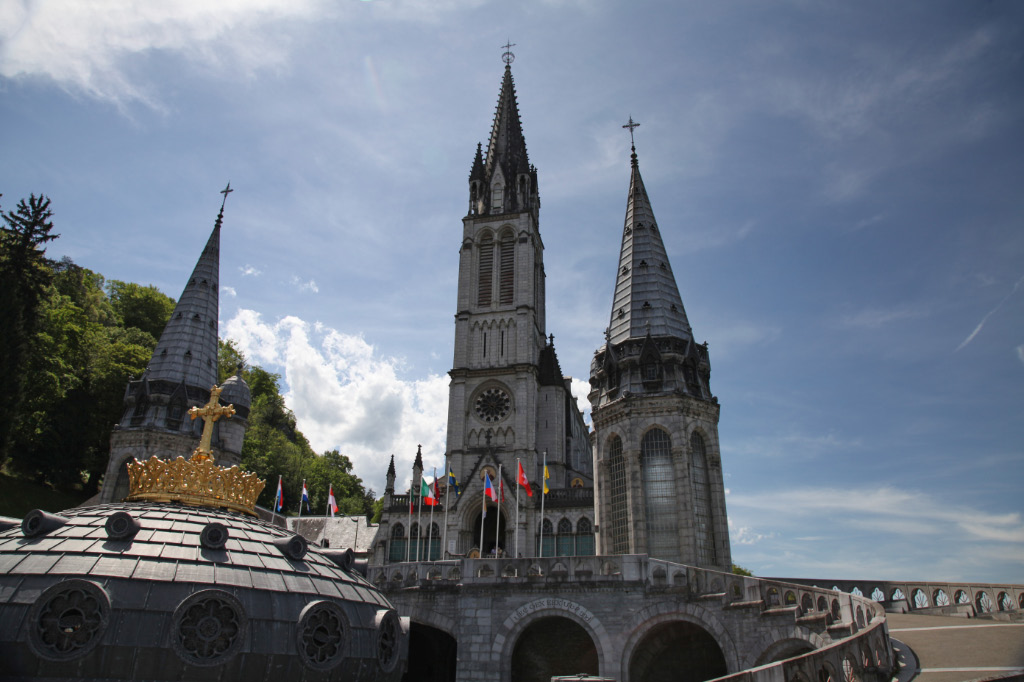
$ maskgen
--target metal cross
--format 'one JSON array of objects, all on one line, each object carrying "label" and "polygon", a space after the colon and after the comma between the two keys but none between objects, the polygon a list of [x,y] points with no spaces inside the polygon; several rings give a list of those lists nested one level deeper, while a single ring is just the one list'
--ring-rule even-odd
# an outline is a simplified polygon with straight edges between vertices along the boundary
[{"label": "metal cross", "polygon": [[503,47],[505,51],[502,56],[503,61],[506,65],[510,65],[515,59],[515,55],[511,51],[511,47],[513,47],[517,44],[513,44],[509,41]]},{"label": "metal cross", "polygon": [[230,418],[236,414],[233,405],[221,406],[218,401],[222,388],[214,386],[211,390],[210,400],[203,408],[191,407],[187,413],[193,421],[198,417],[202,418],[205,422],[199,447],[194,452],[192,457],[194,461],[200,462],[212,459],[211,443],[214,423],[222,416]]},{"label": "metal cross", "polygon": [[230,187],[230,182],[228,182],[226,188],[220,192],[224,195],[222,202],[221,212],[223,212],[227,197],[228,194],[234,191]]},{"label": "metal cross", "polygon": [[635,147],[634,136],[634,129],[640,125],[639,123],[633,121],[630,115],[628,123],[622,126],[624,128],[628,128],[630,132],[631,138],[631,146]]}]

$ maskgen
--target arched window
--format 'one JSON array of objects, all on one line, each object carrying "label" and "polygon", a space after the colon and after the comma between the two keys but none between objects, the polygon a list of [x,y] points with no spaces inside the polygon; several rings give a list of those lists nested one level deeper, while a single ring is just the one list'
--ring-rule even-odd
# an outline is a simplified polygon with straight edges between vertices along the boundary
[{"label": "arched window", "polygon": [[693,490],[695,525],[697,544],[697,559],[699,565],[716,565],[717,561],[713,514],[711,504],[710,484],[707,466],[705,445],[704,440],[699,433],[693,432],[690,439],[691,453],[691,471]]},{"label": "arched window", "polygon": [[591,522],[588,518],[584,517],[577,522],[576,531],[576,556],[587,556],[595,554],[594,536],[593,529]]},{"label": "arched window", "polygon": [[511,305],[514,299],[515,279],[514,256],[514,236],[509,232],[503,236],[500,243],[499,266],[499,305]]},{"label": "arched window", "polygon": [[492,236],[486,233],[481,240],[479,248],[478,291],[478,306],[490,306],[492,301],[492,289],[494,262],[494,244]]},{"label": "arched window", "polygon": [[563,517],[558,523],[558,530],[556,552],[558,556],[571,556],[575,554],[573,527],[572,522]]},{"label": "arched window", "polygon": [[394,562],[401,562],[406,560],[406,553],[407,541],[405,537],[405,527],[400,523],[396,523],[391,530],[388,560]]},{"label": "arched window", "polygon": [[625,468],[625,463],[621,438],[617,435],[613,435],[608,442],[608,449],[611,511],[610,526],[611,547],[605,550],[613,554],[625,554],[629,552],[627,495]]},{"label": "arched window", "polygon": [[671,442],[668,433],[659,428],[653,428],[645,434],[641,442],[641,458],[643,465],[643,481],[646,504],[647,552],[651,557],[669,560],[676,560],[680,559],[676,529],[677,525],[673,469],[671,457]]},{"label": "arched window", "polygon": [[428,534],[424,541],[425,548],[424,555],[425,560],[436,561],[441,558],[441,537],[439,527],[437,523],[431,523],[428,529]]},{"label": "arched window", "polygon": [[546,518],[544,518],[541,525],[542,531],[540,539],[541,545],[539,551],[539,556],[548,557],[555,555],[555,539],[554,528],[550,520]]},{"label": "arched window", "polygon": [[495,182],[492,186],[492,192],[491,205],[492,213],[501,213],[503,209],[504,188],[499,182]]}]

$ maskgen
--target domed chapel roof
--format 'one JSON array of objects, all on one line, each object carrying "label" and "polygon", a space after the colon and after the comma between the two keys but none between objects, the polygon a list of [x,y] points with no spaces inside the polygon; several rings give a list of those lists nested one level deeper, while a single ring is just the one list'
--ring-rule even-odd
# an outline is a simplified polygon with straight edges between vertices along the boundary
[{"label": "domed chapel roof", "polygon": [[401,621],[390,602],[355,570],[350,552],[309,547],[301,536],[233,511],[175,503],[139,502],[70,509],[57,516],[33,510],[20,526],[0,532],[0,654],[4,661],[3,679],[290,680],[399,680],[406,664],[408,624]]}]

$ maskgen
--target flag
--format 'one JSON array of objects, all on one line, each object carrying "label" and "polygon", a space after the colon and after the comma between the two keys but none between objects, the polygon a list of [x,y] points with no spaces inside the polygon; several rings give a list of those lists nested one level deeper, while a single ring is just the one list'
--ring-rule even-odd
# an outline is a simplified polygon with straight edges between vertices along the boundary
[{"label": "flag", "polygon": [[433,491],[435,500],[439,502],[441,497],[438,480],[435,475],[435,478],[433,484]]},{"label": "flag", "polygon": [[448,485],[454,489],[457,496],[461,494],[460,488],[458,483],[452,470],[449,468],[448,479]]},{"label": "flag", "polygon": [[532,497],[532,490],[529,483],[524,470],[520,461],[518,468],[518,478],[517,483],[525,488],[528,496]]},{"label": "flag", "polygon": [[282,478],[279,474],[279,481],[276,494],[275,501],[275,511],[281,512],[283,508],[283,497],[282,482]]},{"label": "flag", "polygon": [[496,502],[498,501],[498,497],[494,489],[488,472],[485,471],[485,488],[484,492],[487,497]]},{"label": "flag", "polygon": [[437,504],[437,500],[430,485],[427,484],[425,480],[421,478],[421,489],[420,494],[422,498],[422,503],[432,507]]},{"label": "flag", "polygon": [[338,512],[338,507],[335,498],[333,494],[333,485],[331,485],[329,489],[328,504],[328,508],[330,512],[332,517]]},{"label": "flag", "polygon": [[544,478],[543,493],[545,494],[549,493],[549,489],[547,484],[547,480],[551,477],[550,476],[547,465],[544,465]]},{"label": "flag", "polygon": [[501,479],[500,481],[499,479],[499,484],[500,498],[503,503],[504,501],[504,496],[503,479]]},{"label": "flag", "polygon": [[303,501],[306,504],[307,512],[311,512],[309,501],[308,491],[304,480],[303,483],[302,494],[300,502],[300,513]]}]

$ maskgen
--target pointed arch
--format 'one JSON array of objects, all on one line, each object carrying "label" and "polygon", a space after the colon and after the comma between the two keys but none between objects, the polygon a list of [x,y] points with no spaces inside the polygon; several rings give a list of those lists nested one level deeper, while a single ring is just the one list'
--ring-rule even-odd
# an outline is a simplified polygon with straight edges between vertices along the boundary
[{"label": "pointed arch", "polygon": [[697,559],[699,565],[717,565],[716,541],[714,527],[713,508],[711,502],[710,480],[707,463],[706,449],[704,439],[696,429],[690,435],[691,463],[691,479],[693,490],[695,525],[697,544]]},{"label": "pointed arch", "polygon": [[498,252],[499,278],[499,305],[505,306],[512,305],[514,301],[515,281],[515,244],[514,233],[510,230],[506,230],[501,235]]},{"label": "pointed arch", "polygon": [[610,527],[611,547],[602,549],[606,552],[610,549],[612,554],[629,554],[628,522],[628,500],[626,482],[626,469],[622,441],[619,435],[613,434],[608,440],[607,444],[608,470],[609,474],[611,511],[610,518]]},{"label": "pointed arch", "polygon": [[479,248],[477,287],[477,306],[487,307],[491,305],[493,290],[494,255],[495,247],[493,236],[489,231],[481,236]]},{"label": "pointed arch", "polygon": [[647,553],[653,557],[670,560],[679,559],[678,537],[676,531],[674,469],[671,456],[671,438],[668,432],[659,427],[653,427],[645,433],[641,442],[641,456],[644,494],[646,505]]}]

